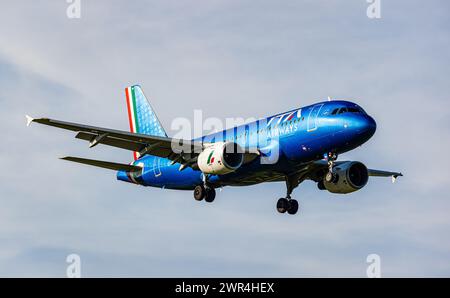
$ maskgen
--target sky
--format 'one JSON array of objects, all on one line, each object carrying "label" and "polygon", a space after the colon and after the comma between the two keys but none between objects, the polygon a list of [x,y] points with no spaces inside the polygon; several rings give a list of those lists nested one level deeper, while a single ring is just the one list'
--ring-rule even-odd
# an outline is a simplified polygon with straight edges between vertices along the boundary
[{"label": "sky", "polygon": [[[369,5],[365,0],[241,1],[230,0],[134,1],[81,0],[81,18],[67,18],[67,1],[16,1],[4,3],[0,12],[0,113],[3,129],[0,150],[0,204],[0,277],[66,277],[67,255],[79,254],[82,277],[366,277],[367,255],[379,254],[382,277],[450,277],[450,197],[448,193],[450,163],[446,156],[450,143],[450,86],[448,81],[450,65],[450,2],[443,0],[381,0],[381,19],[369,19],[366,12]],[[179,116],[193,120],[195,110],[201,110],[205,118],[252,117],[259,118],[317,102],[328,97],[351,100],[359,104],[376,119],[378,126],[375,136],[360,148],[340,156],[339,160],[359,160],[371,168],[400,171],[406,174],[393,185],[389,179],[374,178],[360,191],[343,196],[318,190],[314,182],[304,182],[292,193],[302,208],[296,216],[279,215],[275,209],[276,200],[285,194],[285,183],[269,183],[246,187],[227,187],[218,193],[213,205],[195,201],[191,192],[147,188],[117,181],[114,172],[61,161],[58,157],[69,155],[127,163],[133,158],[129,151],[100,146],[90,149],[71,132],[37,125],[26,127],[25,114],[124,130],[128,130],[124,87],[137,83],[141,85],[167,131],[172,136],[171,121]]]}]

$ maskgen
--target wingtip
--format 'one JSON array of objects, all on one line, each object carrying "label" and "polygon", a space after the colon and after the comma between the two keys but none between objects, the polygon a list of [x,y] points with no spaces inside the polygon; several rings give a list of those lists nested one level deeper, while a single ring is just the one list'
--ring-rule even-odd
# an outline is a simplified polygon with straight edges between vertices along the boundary
[{"label": "wingtip", "polygon": [[35,119],[32,117],[28,115],[25,115],[27,123],[27,126],[28,128]]},{"label": "wingtip", "polygon": [[402,173],[398,173],[398,174],[392,176],[392,183],[394,184],[397,180],[398,177],[402,177],[404,175]]}]

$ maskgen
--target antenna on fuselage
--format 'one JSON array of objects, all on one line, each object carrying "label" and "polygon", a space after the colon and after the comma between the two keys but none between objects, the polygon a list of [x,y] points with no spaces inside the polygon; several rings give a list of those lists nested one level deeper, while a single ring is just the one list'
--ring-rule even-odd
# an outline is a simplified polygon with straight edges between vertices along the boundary
[{"label": "antenna on fuselage", "polygon": [[332,100],[330,96],[328,96],[328,101],[331,101]]}]

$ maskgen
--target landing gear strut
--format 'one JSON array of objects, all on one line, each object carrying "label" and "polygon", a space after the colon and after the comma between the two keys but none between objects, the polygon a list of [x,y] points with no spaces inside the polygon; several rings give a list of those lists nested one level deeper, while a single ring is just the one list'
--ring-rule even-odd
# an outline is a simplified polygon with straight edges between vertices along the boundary
[{"label": "landing gear strut", "polygon": [[300,177],[298,175],[295,175],[291,176],[286,176],[286,183],[287,191],[286,198],[280,198],[277,203],[277,211],[280,213],[286,213],[293,215],[297,213],[299,208],[299,205],[297,200],[291,199],[291,195],[293,190],[299,185],[300,181]]},{"label": "landing gear strut", "polygon": [[334,173],[333,168],[334,168],[334,164],[338,157],[337,154],[329,152],[327,156],[328,164],[328,171],[325,177],[326,182],[332,183],[337,181],[338,178],[336,173]]}]

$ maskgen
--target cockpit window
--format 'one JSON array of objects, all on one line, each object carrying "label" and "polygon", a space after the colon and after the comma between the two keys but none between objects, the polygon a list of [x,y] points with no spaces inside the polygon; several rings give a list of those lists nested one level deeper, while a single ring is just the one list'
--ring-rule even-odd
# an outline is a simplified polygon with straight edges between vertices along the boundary
[{"label": "cockpit window", "polygon": [[335,108],[331,113],[331,115],[334,115],[346,113],[357,113],[366,114],[366,113],[362,108],[358,106],[353,106],[355,107],[348,107]]},{"label": "cockpit window", "polygon": [[358,106],[357,108],[359,109],[362,114],[367,114],[365,110],[362,108]]}]

